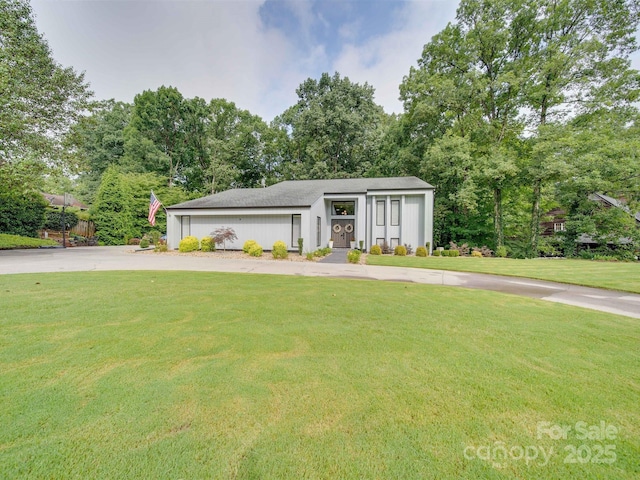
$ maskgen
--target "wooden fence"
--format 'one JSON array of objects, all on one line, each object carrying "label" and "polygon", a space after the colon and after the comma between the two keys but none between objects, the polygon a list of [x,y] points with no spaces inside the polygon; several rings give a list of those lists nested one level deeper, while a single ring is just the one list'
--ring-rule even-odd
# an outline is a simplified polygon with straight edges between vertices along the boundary
[{"label": "wooden fence", "polygon": [[90,238],[95,236],[95,226],[93,221],[79,220],[77,225],[73,227],[70,231],[70,233],[82,236],[86,238]]}]

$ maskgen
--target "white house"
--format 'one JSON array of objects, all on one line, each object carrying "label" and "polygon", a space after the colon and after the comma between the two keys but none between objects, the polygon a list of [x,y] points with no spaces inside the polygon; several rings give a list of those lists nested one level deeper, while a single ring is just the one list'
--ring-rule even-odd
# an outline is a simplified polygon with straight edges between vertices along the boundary
[{"label": "white house", "polygon": [[268,251],[276,240],[283,240],[292,251],[298,248],[298,238],[302,238],[304,251],[311,251],[327,245],[333,239],[334,248],[349,248],[351,240],[362,241],[367,249],[373,244],[386,242],[392,247],[402,243],[415,247],[428,243],[432,246],[434,187],[416,177],[397,177],[393,178],[371,178],[285,181],[266,188],[246,189],[234,189],[167,207],[167,242],[170,249],[177,248],[181,239],[189,235],[201,238],[210,235],[218,226],[232,227],[239,239],[227,247],[240,250],[247,239],[254,239]]}]

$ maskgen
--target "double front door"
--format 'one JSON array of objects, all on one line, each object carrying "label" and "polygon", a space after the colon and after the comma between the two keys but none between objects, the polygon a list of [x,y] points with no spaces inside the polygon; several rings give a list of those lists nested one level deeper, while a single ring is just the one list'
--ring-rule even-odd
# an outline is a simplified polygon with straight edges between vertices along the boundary
[{"label": "double front door", "polygon": [[350,240],[355,240],[354,219],[333,219],[331,225],[331,233],[334,244],[333,243],[334,248],[350,248]]}]

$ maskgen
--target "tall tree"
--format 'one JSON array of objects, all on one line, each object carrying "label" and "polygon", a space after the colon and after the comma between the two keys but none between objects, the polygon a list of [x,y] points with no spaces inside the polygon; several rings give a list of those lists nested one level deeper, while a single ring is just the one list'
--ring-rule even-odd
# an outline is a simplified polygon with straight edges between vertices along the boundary
[{"label": "tall tree", "polygon": [[28,157],[41,158],[48,167],[62,158],[61,140],[64,135],[86,106],[91,94],[82,74],[78,74],[71,68],[64,68],[55,61],[45,40],[37,31],[30,6],[27,0],[0,0],[0,167],[7,162],[15,162]]},{"label": "tall tree", "polygon": [[282,115],[280,121],[290,128],[295,153],[294,164],[289,170],[289,176],[312,178],[327,178],[359,176],[366,172],[371,166],[376,144],[371,140],[383,114],[382,109],[373,101],[374,89],[367,84],[361,85],[352,82],[346,77],[341,77],[337,72],[332,76],[324,72],[319,80],[307,79],[297,88],[298,102]]},{"label": "tall tree", "polygon": [[132,196],[127,184],[123,180],[120,172],[117,166],[110,166],[105,170],[91,211],[96,228],[96,235],[101,243],[108,245],[123,245],[127,238],[133,236],[133,217],[131,209]]}]

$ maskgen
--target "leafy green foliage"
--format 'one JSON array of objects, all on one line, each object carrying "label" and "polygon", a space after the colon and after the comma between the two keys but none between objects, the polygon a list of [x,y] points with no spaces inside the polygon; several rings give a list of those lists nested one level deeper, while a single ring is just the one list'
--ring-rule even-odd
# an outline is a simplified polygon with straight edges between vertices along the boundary
[{"label": "leafy green foliage", "polygon": [[380,246],[376,244],[372,245],[369,251],[370,254],[373,255],[380,255],[382,254],[382,250]]},{"label": "leafy green foliage", "polygon": [[144,249],[149,248],[150,244],[149,240],[146,238],[142,238],[139,244],[140,248]]},{"label": "leafy green foliage", "polygon": [[92,208],[92,217],[94,221],[98,240],[106,245],[120,245],[125,243],[125,237],[133,237],[133,216],[131,210],[132,196],[127,184],[123,180],[117,167],[111,166],[103,174],[101,183],[97,193],[96,200]]},{"label": "leafy green foliage", "polygon": [[34,248],[55,246],[59,244],[53,240],[49,239],[43,239],[28,237],[17,235],[0,233],[0,250]]},{"label": "leafy green foliage", "polygon": [[416,248],[416,250],[415,255],[418,257],[426,257],[428,256],[428,252],[426,248],[422,246],[420,246]]},{"label": "leafy green foliage", "polygon": [[496,252],[495,253],[496,257],[502,258],[506,258],[508,253],[507,247],[505,246],[501,246],[496,248]]},{"label": "leafy green foliage", "polygon": [[193,236],[186,236],[179,242],[179,246],[178,250],[183,253],[193,252],[199,250],[200,247],[200,243],[197,237]]},{"label": "leafy green foliage", "polygon": [[277,241],[273,244],[272,251],[273,258],[278,259],[286,259],[288,256],[288,252],[287,247],[285,242],[281,241]]},{"label": "leafy green foliage", "polygon": [[85,108],[91,94],[82,74],[76,74],[73,69],[60,66],[54,59],[46,42],[37,30],[30,5],[27,0],[1,0],[0,5],[0,125],[0,167],[9,162],[15,163],[30,158],[38,158],[41,165],[47,168],[60,164],[63,159],[62,140],[69,127]]},{"label": "leafy green foliage", "polygon": [[[63,214],[62,209],[48,208],[45,212],[45,220],[42,228],[50,230],[58,231],[62,230]],[[66,229],[70,229],[76,226],[79,220],[76,212],[65,208],[64,217],[64,221],[66,225]]]},{"label": "leafy green foliage", "polygon": [[302,256],[303,250],[303,238],[298,238],[297,242],[298,244],[298,253],[301,257]]}]

